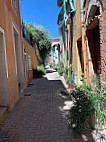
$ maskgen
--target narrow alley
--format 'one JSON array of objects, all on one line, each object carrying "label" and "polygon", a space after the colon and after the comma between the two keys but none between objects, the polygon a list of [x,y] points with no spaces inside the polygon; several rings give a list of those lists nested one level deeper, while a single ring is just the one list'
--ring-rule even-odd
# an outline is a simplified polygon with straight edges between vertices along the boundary
[{"label": "narrow alley", "polygon": [[0,0],[0,142],[106,142],[106,0],[49,0],[30,1],[28,0]]}]

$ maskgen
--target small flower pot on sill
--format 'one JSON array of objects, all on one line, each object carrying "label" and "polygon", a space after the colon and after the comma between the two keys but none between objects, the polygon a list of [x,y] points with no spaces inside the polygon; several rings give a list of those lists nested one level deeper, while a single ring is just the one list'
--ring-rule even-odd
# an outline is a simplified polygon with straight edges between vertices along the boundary
[{"label": "small flower pot on sill", "polygon": [[68,85],[69,90],[72,90],[73,89],[73,85],[71,84]]}]

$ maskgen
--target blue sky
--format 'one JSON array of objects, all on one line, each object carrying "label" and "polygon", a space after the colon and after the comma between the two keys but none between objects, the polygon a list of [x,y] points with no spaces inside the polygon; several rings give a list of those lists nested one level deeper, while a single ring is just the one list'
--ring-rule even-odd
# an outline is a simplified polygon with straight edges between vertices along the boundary
[{"label": "blue sky", "polygon": [[39,25],[43,25],[49,32],[52,37],[54,38],[59,36],[58,26],[57,24],[57,20],[59,9],[57,6],[57,0],[22,0],[24,1],[20,1],[20,3],[21,15],[22,19],[27,21],[27,23],[31,23]]}]

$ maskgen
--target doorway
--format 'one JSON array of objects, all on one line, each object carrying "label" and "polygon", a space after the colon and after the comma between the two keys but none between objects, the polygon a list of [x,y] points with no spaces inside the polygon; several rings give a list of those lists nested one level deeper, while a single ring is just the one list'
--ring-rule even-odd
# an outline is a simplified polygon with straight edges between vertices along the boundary
[{"label": "doorway", "polygon": [[8,83],[8,74],[7,69],[6,56],[5,41],[4,31],[1,27],[0,30],[0,106],[7,106],[5,107],[9,106],[9,98]]},{"label": "doorway", "polygon": [[24,71],[25,71],[26,83],[28,82],[28,71],[27,60],[27,56],[25,50],[24,53]]},{"label": "doorway", "polygon": [[[101,64],[100,49],[100,38],[99,27],[99,23],[96,27],[87,31],[88,43],[89,47],[89,51],[90,57],[89,62],[92,62],[94,72],[98,77],[100,75],[101,71]],[[89,66],[89,71],[90,69],[90,64]]]},{"label": "doorway", "polygon": [[23,80],[22,67],[21,57],[20,46],[19,33],[14,25],[13,26],[13,31],[14,43],[15,55],[16,67],[16,71],[18,79],[18,83],[19,91],[20,92],[23,87]]}]

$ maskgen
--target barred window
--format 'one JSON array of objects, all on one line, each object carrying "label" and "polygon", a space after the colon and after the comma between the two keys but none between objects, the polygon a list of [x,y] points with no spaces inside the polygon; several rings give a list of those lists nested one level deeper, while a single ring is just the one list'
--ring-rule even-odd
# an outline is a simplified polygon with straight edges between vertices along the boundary
[{"label": "barred window", "polygon": [[29,66],[29,70],[32,70],[31,59],[32,58],[28,55]]},{"label": "barred window", "polygon": [[16,10],[16,0],[11,0],[11,2],[15,10]]}]

